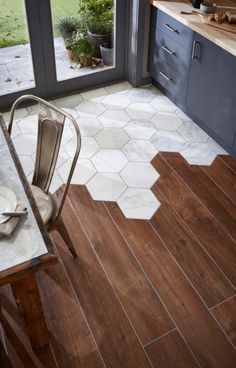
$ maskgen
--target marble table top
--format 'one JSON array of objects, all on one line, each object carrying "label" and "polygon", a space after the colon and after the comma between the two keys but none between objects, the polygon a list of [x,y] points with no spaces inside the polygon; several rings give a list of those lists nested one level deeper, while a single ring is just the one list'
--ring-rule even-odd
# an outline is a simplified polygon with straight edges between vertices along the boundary
[{"label": "marble table top", "polygon": [[26,207],[28,211],[28,215],[23,218],[19,223],[12,236],[8,238],[4,237],[0,238],[0,272],[21,264],[48,253],[48,249],[39,227],[27,196],[12,157],[3,132],[1,122],[1,116],[0,119],[0,186],[5,186],[10,189],[16,194],[19,205]]}]

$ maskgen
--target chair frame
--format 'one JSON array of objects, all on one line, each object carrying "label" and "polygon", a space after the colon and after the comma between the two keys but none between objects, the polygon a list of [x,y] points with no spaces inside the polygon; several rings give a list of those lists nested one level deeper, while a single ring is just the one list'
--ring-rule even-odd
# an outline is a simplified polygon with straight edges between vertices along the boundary
[{"label": "chair frame", "polygon": [[[33,100],[64,116],[62,124],[62,130],[64,127],[65,120],[67,117],[73,125],[77,138],[77,142],[74,157],[72,161],[71,168],[65,185],[63,185],[63,193],[59,204],[56,212],[46,225],[48,231],[57,230],[60,232],[64,240],[67,244],[73,256],[76,256],[76,253],[67,231],[65,227],[62,219],[61,214],[66,198],[71,181],[77,161],[80,152],[81,146],[81,136],[79,128],[77,123],[75,119],[70,114],[40,98],[36,96],[32,95],[23,95],[16,100],[11,108],[10,117],[8,128],[9,135],[11,135],[14,118],[15,111],[19,105],[24,101],[29,100]],[[51,180],[53,176],[55,171],[55,167],[51,167],[56,164],[57,158],[53,157],[51,161],[51,166],[49,166],[49,171],[52,175],[51,176]],[[34,177],[37,176],[37,171],[38,169],[37,164],[39,161],[39,156],[40,154],[37,149],[37,156],[36,154],[34,173]],[[51,181],[50,180],[43,189],[45,193],[49,192]],[[63,130],[61,136],[57,143],[60,148],[61,144],[61,140],[63,135]],[[39,128],[38,126],[38,141],[39,139]],[[54,151],[53,155],[59,154]],[[50,171],[53,170],[53,173]]]}]

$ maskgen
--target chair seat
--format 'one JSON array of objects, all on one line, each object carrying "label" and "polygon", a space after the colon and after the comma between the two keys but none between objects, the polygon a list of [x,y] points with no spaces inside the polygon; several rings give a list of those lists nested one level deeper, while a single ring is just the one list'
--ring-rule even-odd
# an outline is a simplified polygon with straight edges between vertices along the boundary
[{"label": "chair seat", "polygon": [[54,214],[55,206],[52,196],[50,193],[45,193],[41,188],[34,185],[30,185],[31,190],[37,205],[42,218],[44,224],[47,224]]}]

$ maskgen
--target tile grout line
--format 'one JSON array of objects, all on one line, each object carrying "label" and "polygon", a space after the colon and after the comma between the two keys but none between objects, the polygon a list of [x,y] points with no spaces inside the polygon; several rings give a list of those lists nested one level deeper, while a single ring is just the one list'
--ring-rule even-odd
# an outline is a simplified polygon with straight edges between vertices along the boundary
[{"label": "tile grout line", "polygon": [[149,342],[143,345],[144,347],[145,348],[155,342],[158,341],[158,340],[163,338],[173,332],[176,331],[178,332],[178,330],[176,327],[171,330],[152,340]]},{"label": "tile grout line", "polygon": [[[134,333],[141,347],[151,366],[151,367],[155,368],[154,367],[147,353],[146,352],[140,339],[136,332],[136,331],[122,303],[121,302],[119,297],[114,287],[113,286],[111,281],[100,260],[94,248],[93,244],[84,228],[84,227],[81,222],[77,213],[73,207],[73,211],[81,226],[87,238],[95,256],[107,279],[118,301]],[[69,198],[70,204],[71,202]]]},{"label": "tile grout line", "polygon": [[[108,209],[105,204],[104,205],[112,220],[115,225],[120,233],[130,251],[133,255],[140,268],[146,277],[155,293],[166,311],[173,324],[181,336],[191,353],[194,359],[197,363],[200,368],[201,368],[201,366],[191,349],[189,345],[186,341],[179,329],[175,321],[168,310],[162,298],[150,279],[140,262],[138,258],[135,254],[126,238],[125,238],[123,234],[113,217]],[[150,222],[148,221],[147,221],[148,223]]]}]

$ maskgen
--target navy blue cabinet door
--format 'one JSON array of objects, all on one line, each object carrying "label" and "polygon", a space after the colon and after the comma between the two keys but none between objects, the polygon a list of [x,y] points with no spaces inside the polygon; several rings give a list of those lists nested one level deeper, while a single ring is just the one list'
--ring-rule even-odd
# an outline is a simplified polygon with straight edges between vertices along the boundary
[{"label": "navy blue cabinet door", "polygon": [[236,57],[230,54],[206,39],[195,33],[191,65],[190,77],[187,94],[187,110],[198,122],[200,121],[202,126],[207,128],[210,133],[213,133],[214,137],[219,137],[219,141],[226,144],[228,147],[232,147],[236,131]]}]

